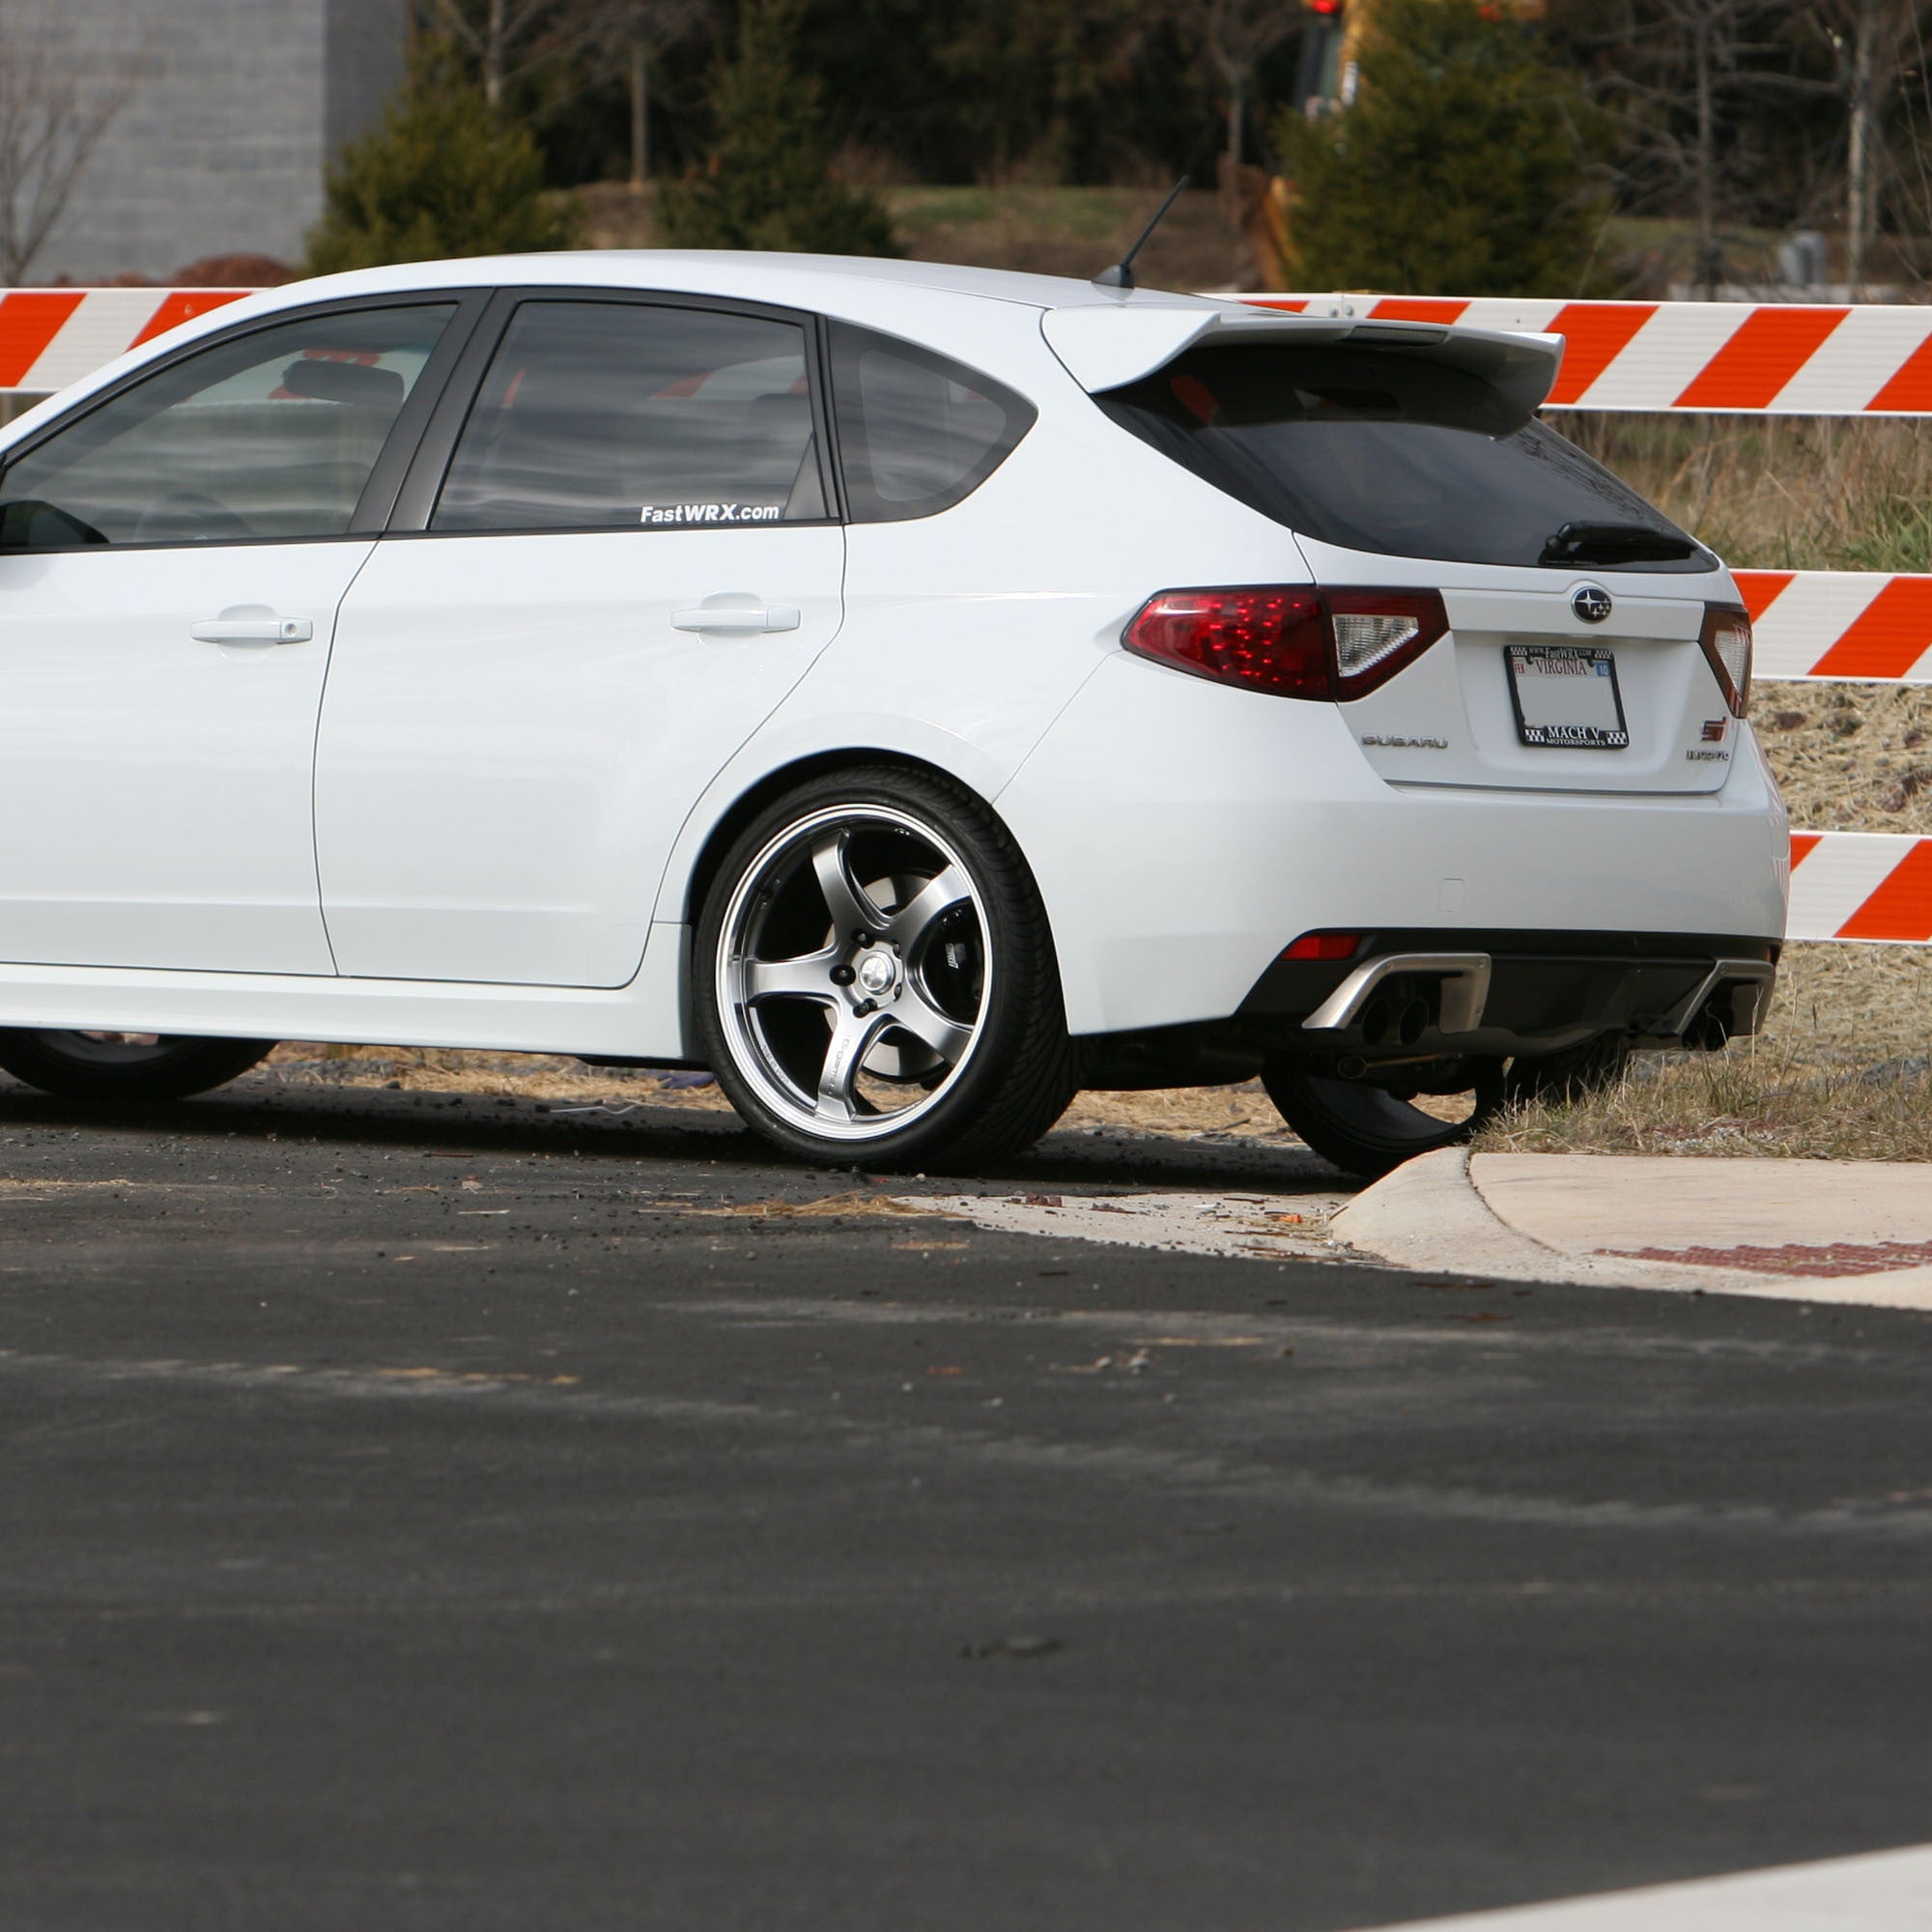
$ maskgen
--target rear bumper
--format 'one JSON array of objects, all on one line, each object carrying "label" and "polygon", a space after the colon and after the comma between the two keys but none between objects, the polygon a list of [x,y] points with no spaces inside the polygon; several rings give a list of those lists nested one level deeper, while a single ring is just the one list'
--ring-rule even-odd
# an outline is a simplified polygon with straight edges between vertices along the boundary
[{"label": "rear bumper", "polygon": [[[1573,946],[1628,962],[1661,934],[1755,958],[1781,940],[1789,880],[1788,821],[1749,731],[1737,732],[1728,781],[1715,794],[1611,794],[1389,784],[1368,766],[1350,707],[1294,702],[1190,678],[1121,653],[1099,667],[996,803],[1033,867],[1051,920],[1071,1032],[1079,1037],[1244,1017],[1284,949],[1304,931],[1453,932],[1467,951],[1490,952],[1497,935],[1533,935],[1537,956],[1574,959]],[[1535,1032],[1538,1002],[1560,999],[1548,971],[1509,966],[1492,989],[1497,1013],[1521,1009]],[[1657,996],[1626,971],[1627,994],[1584,987],[1585,1004],[1640,1017]]]},{"label": "rear bumper", "polygon": [[1237,1011],[1241,1034],[1259,1045],[1318,1061],[1351,1055],[1371,1063],[1414,1054],[1501,1055],[1556,1052],[1607,1032],[1638,1044],[1675,1044],[1688,1035],[1737,1037],[1757,1031],[1769,1001],[1779,948],[1773,942],[1742,935],[1443,930],[1385,930],[1369,936],[1355,958],[1339,962],[1278,960],[1264,973]]},{"label": "rear bumper", "polygon": [[1252,1078],[1265,1059],[1283,1061],[1309,1072],[1376,1079],[1376,1070],[1559,1053],[1606,1034],[1634,1047],[1716,1046],[1757,1030],[1769,1004],[1779,948],[1774,942],[1739,935],[1514,931],[1428,928],[1377,931],[1347,962],[1275,961],[1229,1019],[1090,1036],[1077,1043],[1082,1084],[1097,1088],[1154,1088]]}]

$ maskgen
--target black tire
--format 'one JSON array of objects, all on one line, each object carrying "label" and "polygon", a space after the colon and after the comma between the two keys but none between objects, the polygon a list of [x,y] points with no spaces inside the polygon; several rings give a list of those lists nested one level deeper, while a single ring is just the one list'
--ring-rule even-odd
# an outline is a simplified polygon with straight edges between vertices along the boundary
[{"label": "black tire", "polygon": [[1571,1103],[1616,1084],[1623,1077],[1631,1056],[1627,1042],[1617,1035],[1600,1035],[1562,1052],[1537,1056],[1519,1056],[1510,1063],[1505,1092],[1511,1105],[1541,1101]]},{"label": "black tire", "polygon": [[1472,1112],[1463,1121],[1445,1123],[1406,1099],[1361,1082],[1318,1076],[1272,1062],[1264,1063],[1262,1075],[1265,1091],[1290,1126],[1311,1149],[1346,1173],[1377,1179],[1416,1155],[1463,1143],[1505,1103],[1505,1079],[1501,1061],[1472,1062]]},{"label": "black tire", "polygon": [[72,1101],[148,1103],[179,1099],[220,1086],[260,1063],[273,1049],[274,1041],[213,1037],[28,1030],[0,1030],[0,1066],[17,1079],[51,1095]]},{"label": "black tire", "polygon": [[1023,858],[986,806],[962,788],[935,776],[875,765],[821,776],[776,800],[735,840],[711,883],[697,925],[693,965],[694,1010],[703,1051],[728,1099],[753,1128],[784,1151],[813,1162],[882,1169],[967,1169],[1003,1161],[1029,1146],[1063,1113],[1074,1091],[1058,972],[1044,911]]}]

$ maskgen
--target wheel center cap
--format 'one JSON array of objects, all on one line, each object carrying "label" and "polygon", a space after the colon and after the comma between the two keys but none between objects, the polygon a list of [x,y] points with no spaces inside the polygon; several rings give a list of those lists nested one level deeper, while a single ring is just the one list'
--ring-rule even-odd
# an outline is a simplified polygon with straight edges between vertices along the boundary
[{"label": "wheel center cap", "polygon": [[872,952],[863,955],[855,964],[855,981],[867,995],[877,996],[891,989],[896,981],[897,974],[895,962],[888,952]]}]

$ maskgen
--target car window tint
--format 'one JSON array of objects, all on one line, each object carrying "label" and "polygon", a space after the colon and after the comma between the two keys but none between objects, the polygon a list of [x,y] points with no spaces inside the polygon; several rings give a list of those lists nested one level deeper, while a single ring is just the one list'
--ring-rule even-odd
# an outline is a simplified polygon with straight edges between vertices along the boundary
[{"label": "car window tint", "polygon": [[111,398],[8,464],[0,487],[0,547],[20,548],[311,538],[344,534],[394,421],[455,308],[445,302],[306,317],[249,332],[185,358]]},{"label": "car window tint", "polygon": [[[1276,344],[1195,349],[1148,377],[1094,398],[1112,418],[1215,486],[1298,532],[1342,547],[1389,554],[1489,564],[1536,565],[1564,526],[1637,526],[1662,540],[1634,569],[1709,570],[1715,560],[1618,477],[1548,426],[1525,416],[1481,377],[1421,357],[1345,347],[1298,349]],[[1588,560],[1592,570],[1618,567],[1609,557]]]},{"label": "car window tint", "polygon": [[455,451],[430,527],[440,531],[622,527],[718,527],[824,517],[802,327],[736,314],[628,303],[543,300],[522,303],[496,353]]},{"label": "car window tint", "polygon": [[840,323],[833,330],[834,389],[839,446],[851,516],[858,522],[895,521],[927,516],[959,502],[992,474],[1029,430],[1037,414],[1030,403],[983,374],[903,341]]}]

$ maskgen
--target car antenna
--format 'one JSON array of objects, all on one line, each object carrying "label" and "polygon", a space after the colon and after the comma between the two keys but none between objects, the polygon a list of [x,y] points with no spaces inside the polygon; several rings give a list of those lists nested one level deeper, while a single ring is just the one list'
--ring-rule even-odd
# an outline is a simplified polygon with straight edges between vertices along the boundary
[{"label": "car antenna", "polygon": [[1219,122],[1211,122],[1190,156],[1185,169],[1159,208],[1133,243],[1119,262],[1104,269],[1092,278],[1094,286],[1129,291],[1137,286],[1131,265],[1180,195],[1191,184],[1219,131]]}]

